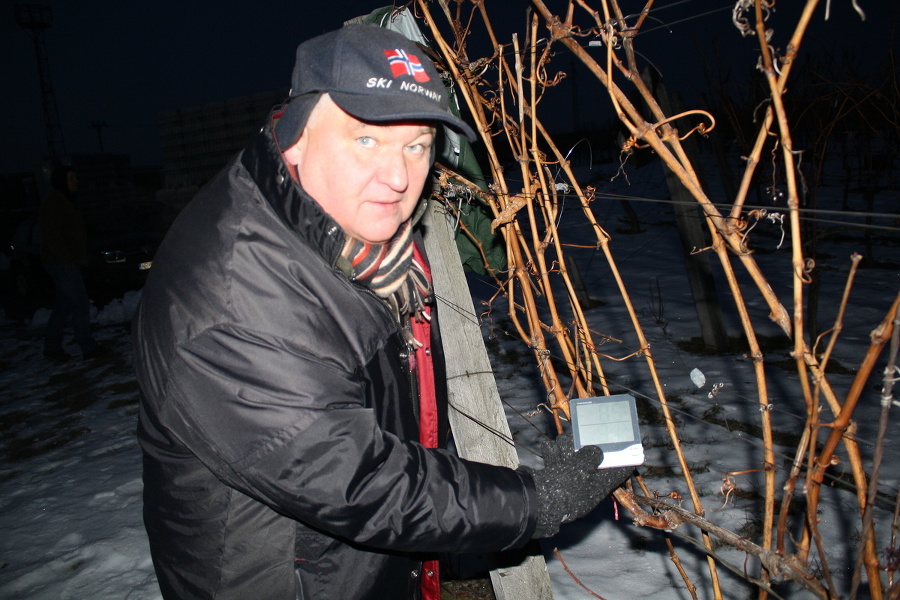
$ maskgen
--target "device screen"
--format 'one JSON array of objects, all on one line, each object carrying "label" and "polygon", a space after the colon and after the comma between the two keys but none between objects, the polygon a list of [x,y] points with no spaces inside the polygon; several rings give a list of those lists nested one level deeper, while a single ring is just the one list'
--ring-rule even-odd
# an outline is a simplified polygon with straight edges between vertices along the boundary
[{"label": "device screen", "polygon": [[630,394],[618,394],[611,396],[575,399],[570,402],[574,439],[576,450],[587,445],[597,445],[605,452],[600,468],[607,468],[619,466],[634,466],[643,464],[644,458],[635,399]]},{"label": "device screen", "polygon": [[617,401],[597,404],[587,404],[578,407],[581,438],[582,445],[590,444],[595,445],[634,441],[634,429],[629,401]]}]

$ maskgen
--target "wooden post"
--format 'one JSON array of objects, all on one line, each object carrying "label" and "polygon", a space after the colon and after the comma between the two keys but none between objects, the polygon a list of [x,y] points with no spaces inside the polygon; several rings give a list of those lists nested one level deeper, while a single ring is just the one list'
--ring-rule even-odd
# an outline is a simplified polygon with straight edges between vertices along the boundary
[{"label": "wooden post", "polygon": [[566,254],[564,258],[566,266],[567,272],[569,276],[578,301],[583,308],[587,309],[592,307],[592,301],[585,285],[581,272],[575,259],[571,254]]},{"label": "wooden post", "polygon": [[[673,203],[676,221],[685,255],[687,272],[704,344],[718,350],[724,350],[727,345],[727,333],[713,275],[708,252],[691,253],[694,249],[699,250],[707,246],[703,228],[702,212],[697,202],[671,170],[663,163],[663,167]],[[653,78],[649,70],[645,70],[642,76],[665,114],[671,115],[684,109],[676,96],[671,103],[661,78]],[[682,146],[698,173],[700,168],[699,148],[695,134],[682,142]]]},{"label": "wooden post", "polygon": [[[450,408],[449,418],[459,456],[468,460],[516,468],[518,459],[493,374],[450,225],[437,202],[431,201],[426,218],[425,248],[429,258],[438,305],[447,373]],[[544,558],[541,554],[526,556],[520,560],[516,553],[504,553],[490,559],[491,564],[502,565],[490,570],[496,600],[550,600],[553,596]]]}]

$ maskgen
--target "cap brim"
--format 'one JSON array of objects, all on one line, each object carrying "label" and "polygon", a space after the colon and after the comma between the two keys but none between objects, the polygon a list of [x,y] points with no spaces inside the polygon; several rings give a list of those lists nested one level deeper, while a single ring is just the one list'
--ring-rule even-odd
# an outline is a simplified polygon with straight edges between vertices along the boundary
[{"label": "cap brim", "polygon": [[467,138],[470,143],[476,141],[477,137],[473,129],[464,121],[448,112],[436,110],[434,102],[425,98],[409,97],[388,97],[365,94],[355,94],[343,92],[329,91],[329,96],[340,108],[352,116],[363,121],[382,123],[400,121],[437,121],[448,126]]}]

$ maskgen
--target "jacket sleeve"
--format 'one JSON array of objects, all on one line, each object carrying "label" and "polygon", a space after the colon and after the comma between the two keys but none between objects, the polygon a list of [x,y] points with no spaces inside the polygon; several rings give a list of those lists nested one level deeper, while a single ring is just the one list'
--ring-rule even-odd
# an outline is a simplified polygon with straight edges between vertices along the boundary
[{"label": "jacket sleeve", "polygon": [[427,449],[415,442],[402,441],[378,427],[372,410],[363,406],[364,381],[321,352],[313,353],[286,340],[273,338],[233,327],[210,329],[181,347],[177,370],[170,379],[167,426],[225,483],[282,513],[343,539],[386,550],[467,552],[501,550],[521,545],[529,539],[535,527],[536,492],[529,476],[508,468],[465,461],[444,450]]}]

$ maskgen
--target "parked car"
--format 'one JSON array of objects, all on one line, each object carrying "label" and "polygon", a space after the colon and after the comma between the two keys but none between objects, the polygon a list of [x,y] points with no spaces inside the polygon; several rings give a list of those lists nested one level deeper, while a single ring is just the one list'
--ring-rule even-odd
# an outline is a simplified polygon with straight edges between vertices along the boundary
[{"label": "parked car", "polygon": [[[157,248],[163,236],[160,232],[128,228],[117,230],[107,228],[95,236],[90,236],[90,262],[83,270],[85,282],[89,296],[96,306],[101,307],[128,291],[142,288]],[[10,246],[10,276],[13,289],[19,300],[32,308],[53,306],[53,284],[43,265],[40,254],[40,228],[36,218],[28,218],[21,221],[14,232]]]}]

